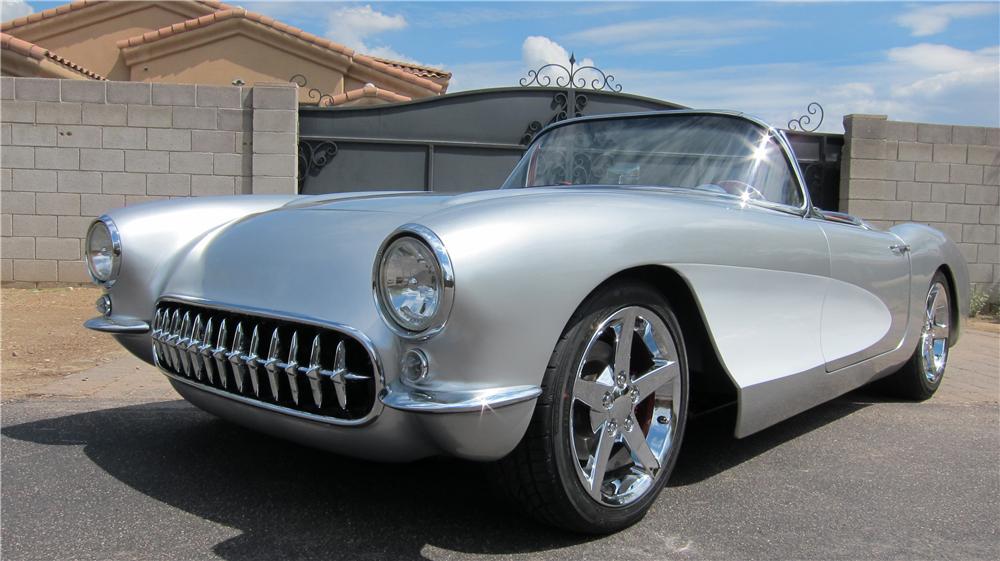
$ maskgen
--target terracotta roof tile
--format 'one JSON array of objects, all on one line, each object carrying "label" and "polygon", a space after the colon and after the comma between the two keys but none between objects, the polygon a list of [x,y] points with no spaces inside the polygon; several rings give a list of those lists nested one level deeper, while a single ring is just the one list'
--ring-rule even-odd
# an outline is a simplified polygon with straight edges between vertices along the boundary
[{"label": "terracotta roof tile", "polygon": [[377,61],[402,70],[420,77],[429,78],[450,78],[452,73],[441,69],[417,64],[368,55],[373,59]]},{"label": "terracotta roof tile", "polygon": [[[8,21],[0,24],[0,30],[5,32],[25,25],[64,14],[101,3],[107,0],[75,0],[67,4],[62,5]],[[231,9],[233,6],[225,4],[216,0],[194,0],[212,9],[219,10]]]},{"label": "terracotta roof tile", "polygon": [[379,88],[369,83],[360,88],[353,89],[337,95],[325,97],[319,103],[320,106],[334,106],[359,99],[366,98],[377,98],[392,102],[402,102],[411,101],[411,98],[385,89]]},{"label": "terracotta roof tile", "polygon": [[389,61],[356,53],[353,49],[280,22],[276,22],[273,18],[241,8],[229,8],[141,35],[117,41],[117,45],[120,49],[134,47],[153,42],[172,35],[204,27],[233,18],[244,18],[312,44],[352,58],[354,62],[393,76],[399,79],[413,83],[438,94],[443,91],[444,86],[429,79],[431,72],[437,77],[450,77],[450,73],[435,69],[394,61]]},{"label": "terracotta roof tile", "polygon": [[105,77],[44,48],[37,45],[2,32],[0,32],[0,49],[9,50],[27,57],[33,58],[37,60],[48,59],[64,66],[92,79],[99,80],[108,80]]}]

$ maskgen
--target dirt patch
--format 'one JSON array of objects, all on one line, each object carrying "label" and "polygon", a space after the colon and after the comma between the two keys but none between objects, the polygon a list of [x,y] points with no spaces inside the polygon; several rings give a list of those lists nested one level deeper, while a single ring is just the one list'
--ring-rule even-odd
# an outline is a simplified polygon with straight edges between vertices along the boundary
[{"label": "dirt patch", "polygon": [[0,393],[4,399],[25,395],[61,376],[91,368],[121,357],[128,354],[111,336],[90,331],[81,326],[85,320],[97,315],[94,304],[101,292],[97,287],[77,288],[26,289],[3,288],[0,292]]}]

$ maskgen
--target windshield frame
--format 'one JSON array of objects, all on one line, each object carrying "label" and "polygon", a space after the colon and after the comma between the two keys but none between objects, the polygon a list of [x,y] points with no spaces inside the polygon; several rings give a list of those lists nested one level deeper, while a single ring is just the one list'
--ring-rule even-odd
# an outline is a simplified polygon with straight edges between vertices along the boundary
[{"label": "windshield frame", "polygon": [[[563,120],[547,125],[535,136],[525,149],[525,155],[546,135],[557,128],[582,122],[608,120],[658,117],[699,116],[723,116],[745,121],[758,127],[771,136],[779,146],[803,201],[800,207],[772,201],[757,199],[749,199],[746,203],[764,207],[804,217],[809,216],[813,207],[808,190],[805,186],[804,177],[784,132],[755,117],[740,112],[720,110],[665,110],[663,111],[652,111],[595,115]],[[639,187],[676,191],[676,188],[652,185],[639,185]],[[503,189],[526,188],[538,188],[525,186],[515,187],[508,187],[505,180]],[[624,186],[610,186],[620,188]]]}]

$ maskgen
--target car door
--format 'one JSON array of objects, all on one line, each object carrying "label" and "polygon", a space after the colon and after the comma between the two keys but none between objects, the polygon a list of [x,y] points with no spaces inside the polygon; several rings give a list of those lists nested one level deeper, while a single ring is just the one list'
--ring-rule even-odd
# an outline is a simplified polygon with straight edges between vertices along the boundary
[{"label": "car door", "polygon": [[908,248],[901,239],[889,232],[872,229],[863,224],[829,219],[813,218],[827,236],[830,252],[830,272],[831,278],[824,301],[822,327],[822,346],[828,373],[892,350],[898,346],[904,336],[909,314],[910,264]]}]

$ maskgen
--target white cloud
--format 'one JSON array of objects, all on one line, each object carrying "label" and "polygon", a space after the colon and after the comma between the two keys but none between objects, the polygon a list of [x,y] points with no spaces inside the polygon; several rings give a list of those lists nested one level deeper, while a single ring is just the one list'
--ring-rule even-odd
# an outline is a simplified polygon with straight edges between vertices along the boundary
[{"label": "white cloud", "polygon": [[920,37],[932,35],[943,32],[954,19],[974,17],[986,15],[994,15],[998,13],[998,5],[994,2],[985,2],[981,3],[952,3],[929,6],[914,7],[907,12],[895,18],[896,23],[911,30],[911,35]]},{"label": "white cloud", "polygon": [[7,21],[28,15],[34,12],[34,9],[23,0],[0,0],[0,21]]},{"label": "white cloud", "polygon": [[402,30],[406,28],[408,24],[405,18],[401,15],[389,15],[374,9],[369,5],[362,6],[348,6],[338,7],[330,11],[328,15],[326,36],[333,41],[344,44],[359,51],[380,56],[385,56],[377,53],[391,53],[393,58],[401,56],[389,47],[382,44],[376,45],[368,44],[374,37],[383,33]]},{"label": "white cloud", "polygon": [[681,18],[661,18],[657,19],[631,21],[590,28],[570,34],[567,39],[576,43],[612,46],[619,52],[633,53],[668,52],[687,53],[744,43],[756,40],[751,32],[764,30],[777,26],[775,22],[763,19]]},{"label": "white cloud", "polygon": [[[528,36],[522,44],[522,61],[528,70],[537,70],[547,65],[554,64],[569,68],[571,53],[555,41],[545,36]],[[555,67],[548,67],[538,74],[541,85],[564,85],[569,78],[568,73]],[[591,80],[598,77],[588,70],[584,70],[576,76],[576,80]],[[595,66],[593,59],[587,58],[578,59],[574,59],[577,67]]]}]

